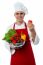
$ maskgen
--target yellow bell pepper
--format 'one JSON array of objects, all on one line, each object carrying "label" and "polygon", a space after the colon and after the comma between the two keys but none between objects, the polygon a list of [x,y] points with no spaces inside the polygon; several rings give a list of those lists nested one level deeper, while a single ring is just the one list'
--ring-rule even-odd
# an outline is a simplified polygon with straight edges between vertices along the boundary
[{"label": "yellow bell pepper", "polygon": [[21,40],[22,38],[25,42],[26,39],[26,35],[25,34],[21,34]]}]

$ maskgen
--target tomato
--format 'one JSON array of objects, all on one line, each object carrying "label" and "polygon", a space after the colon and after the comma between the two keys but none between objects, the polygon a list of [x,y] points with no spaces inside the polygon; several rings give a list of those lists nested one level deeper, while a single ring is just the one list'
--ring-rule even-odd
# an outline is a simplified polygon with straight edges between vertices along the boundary
[{"label": "tomato", "polygon": [[29,19],[28,24],[29,22],[32,23],[32,20],[30,20]]},{"label": "tomato", "polygon": [[15,44],[16,44],[16,40],[13,40],[12,43]]}]

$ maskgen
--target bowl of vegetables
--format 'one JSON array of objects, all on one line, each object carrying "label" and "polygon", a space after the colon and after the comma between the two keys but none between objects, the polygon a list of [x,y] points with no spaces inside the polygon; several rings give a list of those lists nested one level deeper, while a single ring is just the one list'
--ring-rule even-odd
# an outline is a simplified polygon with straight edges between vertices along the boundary
[{"label": "bowl of vegetables", "polygon": [[10,44],[11,48],[22,48],[20,47],[24,46],[26,39],[26,35],[23,33],[20,34],[22,35],[18,35],[17,31],[14,29],[9,29],[7,33],[5,33],[5,35],[3,39],[4,40]]}]

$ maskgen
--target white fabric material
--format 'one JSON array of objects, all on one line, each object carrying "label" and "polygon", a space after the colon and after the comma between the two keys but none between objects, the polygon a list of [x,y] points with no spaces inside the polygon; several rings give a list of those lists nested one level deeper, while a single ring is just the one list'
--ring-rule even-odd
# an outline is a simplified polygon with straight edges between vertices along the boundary
[{"label": "white fabric material", "polygon": [[15,27],[15,29],[25,29],[25,25],[24,22],[20,25],[16,24]]},{"label": "white fabric material", "polygon": [[[15,29],[24,29],[25,27],[24,21],[21,25],[15,24]],[[35,38],[34,44],[38,44],[39,42],[39,38],[37,34]],[[5,42],[6,47],[10,52],[10,47],[9,43]],[[8,31],[10,29],[13,29],[14,23],[8,27]],[[30,41],[32,41],[31,32],[29,30]],[[15,49],[11,51],[11,54],[14,54],[15,53]]]},{"label": "white fabric material", "polygon": [[10,47],[9,43],[3,40],[2,40],[5,45],[6,49],[10,52]]},{"label": "white fabric material", "polygon": [[16,4],[15,2],[14,9],[15,7],[15,12],[20,11],[24,12],[26,15],[28,12],[27,8],[22,4],[23,3],[18,2]]},{"label": "white fabric material", "polygon": [[37,34],[35,38],[34,44],[38,44],[40,39],[39,38]]},{"label": "white fabric material", "polygon": [[36,35],[34,43],[33,43],[31,33],[29,29],[30,28],[27,28],[29,32],[28,32],[30,39],[31,42],[35,45],[38,44],[40,39],[39,38],[37,34]]},{"label": "white fabric material", "polygon": [[15,49],[11,50],[10,49],[10,44],[8,42],[4,41],[5,45],[5,46],[7,49],[11,54],[11,55],[15,53]]}]

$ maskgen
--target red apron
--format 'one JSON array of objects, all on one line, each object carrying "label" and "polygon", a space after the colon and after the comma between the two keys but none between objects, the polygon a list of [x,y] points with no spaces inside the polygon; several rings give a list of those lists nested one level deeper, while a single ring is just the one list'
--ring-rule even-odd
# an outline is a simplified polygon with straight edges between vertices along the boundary
[{"label": "red apron", "polygon": [[25,26],[26,28],[24,29],[18,29],[16,30],[18,33],[19,34],[22,32],[26,34],[26,36],[27,36],[25,45],[21,48],[20,49],[16,49],[16,52],[12,55],[11,56],[11,64],[9,65],[36,65],[35,62],[35,61],[32,49],[30,39],[28,34],[26,23]]}]

